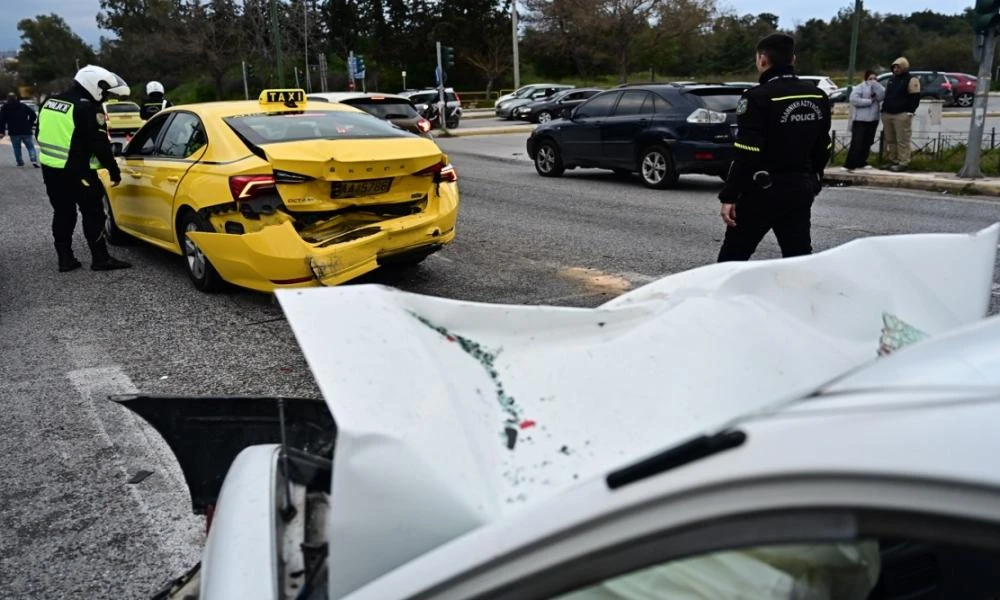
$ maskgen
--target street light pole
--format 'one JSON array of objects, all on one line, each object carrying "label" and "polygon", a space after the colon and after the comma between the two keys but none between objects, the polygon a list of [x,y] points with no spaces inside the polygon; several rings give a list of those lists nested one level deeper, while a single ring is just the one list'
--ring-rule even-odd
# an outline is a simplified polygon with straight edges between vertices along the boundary
[{"label": "street light pole", "polygon": [[847,86],[849,90],[853,84],[853,79],[856,67],[857,51],[860,27],[860,21],[863,8],[863,0],[855,0],[855,5],[853,17],[852,32],[848,72],[847,77]]},{"label": "street light pole", "polygon": [[519,56],[518,35],[518,17],[517,13],[516,0],[511,0],[512,20],[512,37],[513,59],[513,71],[514,85],[515,89],[520,88]]},{"label": "street light pole", "polygon": [[308,14],[309,2],[307,0],[303,2],[304,10],[304,30],[303,35],[305,55],[305,72],[306,92],[312,92],[311,83],[310,68],[309,64],[308,43],[309,32],[308,25]]},{"label": "street light pole", "polygon": [[979,62],[979,68],[974,103],[971,115],[970,127],[965,162],[958,174],[960,178],[981,178],[980,160],[982,147],[984,124],[992,78],[992,68],[997,40],[996,28],[992,26],[986,30]]}]

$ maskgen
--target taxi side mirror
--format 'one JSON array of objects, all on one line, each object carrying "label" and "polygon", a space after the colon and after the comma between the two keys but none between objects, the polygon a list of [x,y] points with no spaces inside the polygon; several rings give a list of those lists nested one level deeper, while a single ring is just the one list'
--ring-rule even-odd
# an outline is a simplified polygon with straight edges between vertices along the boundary
[{"label": "taxi side mirror", "polygon": [[123,144],[119,142],[111,142],[111,148],[113,156],[118,157],[123,156]]}]

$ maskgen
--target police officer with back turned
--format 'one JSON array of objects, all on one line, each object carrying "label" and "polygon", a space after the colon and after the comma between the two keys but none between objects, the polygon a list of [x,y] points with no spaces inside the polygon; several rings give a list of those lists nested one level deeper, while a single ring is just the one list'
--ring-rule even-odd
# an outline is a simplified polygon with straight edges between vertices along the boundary
[{"label": "police officer with back turned", "polygon": [[820,191],[823,172],[830,155],[831,112],[829,99],[824,92],[808,81],[801,80],[794,74],[794,39],[788,34],[775,33],[762,38],[756,47],[756,64],[761,84],[745,91],[737,106],[738,128],[734,160],[726,183],[719,197],[722,203],[721,215],[727,227],[718,262],[748,260],[768,231],[773,229],[784,258],[812,253],[810,230],[811,208],[815,196]]},{"label": "police officer with back turned", "polygon": [[120,77],[101,67],[88,65],[78,71],[69,90],[49,97],[39,112],[38,143],[44,183],[54,212],[52,228],[60,273],[81,267],[72,250],[72,238],[76,223],[77,207],[82,216],[84,234],[92,255],[91,269],[97,271],[129,268],[130,263],[110,257],[104,235],[105,217],[103,203],[104,189],[96,170],[102,167],[108,169],[112,187],[121,182],[121,173],[111,149],[104,112],[101,103],[111,95],[129,96],[129,87]]}]

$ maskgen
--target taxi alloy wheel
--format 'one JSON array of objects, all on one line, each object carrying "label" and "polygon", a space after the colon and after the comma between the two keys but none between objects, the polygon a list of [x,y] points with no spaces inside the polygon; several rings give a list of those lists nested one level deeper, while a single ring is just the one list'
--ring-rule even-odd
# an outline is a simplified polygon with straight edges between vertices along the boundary
[{"label": "taxi alloy wheel", "polygon": [[109,244],[119,246],[129,245],[135,240],[131,236],[119,229],[116,223],[108,195],[104,193],[102,198],[103,208],[105,213],[104,232],[104,237]]},{"label": "taxi alloy wheel", "polygon": [[558,147],[552,140],[545,140],[540,143],[537,149],[534,162],[536,170],[539,175],[547,177],[557,177],[564,173],[564,167]]},{"label": "taxi alloy wheel", "polygon": [[537,122],[541,124],[547,123],[552,120],[552,114],[547,111],[543,111],[537,114]]},{"label": "taxi alloy wheel", "polygon": [[182,239],[182,248],[189,276],[197,289],[210,293],[220,291],[225,287],[225,283],[205,255],[187,235],[188,232],[203,231],[212,231],[211,225],[203,218],[193,212],[188,212],[182,219],[179,227]]},{"label": "taxi alloy wheel", "polygon": [[678,179],[669,150],[660,145],[653,145],[644,149],[640,157],[639,171],[645,185],[650,188],[659,189],[669,188],[676,184]]}]

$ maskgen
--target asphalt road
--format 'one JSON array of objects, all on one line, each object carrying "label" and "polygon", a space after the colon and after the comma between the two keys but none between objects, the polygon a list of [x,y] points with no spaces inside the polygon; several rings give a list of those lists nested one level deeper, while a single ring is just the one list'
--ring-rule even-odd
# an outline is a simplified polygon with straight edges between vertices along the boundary
[{"label": "asphalt road", "polygon": [[[0,574],[0,598],[127,598],[144,596],[197,560],[204,522],[188,514],[186,490],[161,440],[105,397],[110,393],[316,395],[315,386],[281,313],[269,296],[241,290],[207,296],[191,287],[180,258],[142,245],[114,249],[115,254],[136,264],[130,271],[92,273],[79,227],[76,249],[86,268],[58,274],[49,231],[50,212],[38,169],[15,167],[6,139],[0,143],[0,182],[5,216],[0,222],[0,471]],[[602,171],[572,172],[557,180],[538,177],[524,154],[524,134],[439,140],[458,168],[463,199],[457,242],[412,271],[376,273],[359,283],[384,283],[420,293],[491,302],[594,306],[628,289],[667,274],[713,262],[723,233],[715,196],[721,184],[715,177],[684,177],[676,191],[652,191]],[[1000,202],[872,188],[825,189],[814,210],[815,247],[820,251],[862,236],[915,232],[971,232],[1000,219]],[[756,258],[779,257],[777,245],[768,237]],[[141,470],[153,473],[140,481]]]}]

